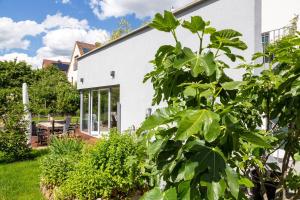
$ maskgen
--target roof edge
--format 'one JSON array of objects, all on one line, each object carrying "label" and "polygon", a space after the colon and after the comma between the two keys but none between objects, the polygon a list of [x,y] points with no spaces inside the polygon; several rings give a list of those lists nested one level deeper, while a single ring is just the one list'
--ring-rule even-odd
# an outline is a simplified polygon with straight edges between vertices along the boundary
[{"label": "roof edge", "polygon": [[[79,57],[77,60],[80,60],[103,49],[108,47],[129,37],[141,32],[142,31],[148,29],[153,29],[149,26],[149,22],[148,24],[142,26],[136,29],[129,33],[118,38],[107,43],[102,46],[98,47]],[[196,5],[203,3],[210,0],[195,0],[188,4],[183,7],[176,9],[173,13],[175,16],[180,14],[190,9]]]}]

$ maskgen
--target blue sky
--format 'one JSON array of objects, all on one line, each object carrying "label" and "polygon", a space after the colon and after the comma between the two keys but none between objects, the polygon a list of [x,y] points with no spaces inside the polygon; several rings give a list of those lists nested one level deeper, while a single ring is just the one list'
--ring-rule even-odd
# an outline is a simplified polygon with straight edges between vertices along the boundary
[{"label": "blue sky", "polygon": [[[13,20],[13,22],[19,22],[28,20],[33,21],[39,24],[43,23],[47,16],[52,16],[59,15],[62,17],[66,16],[79,20],[86,20],[90,29],[99,30],[97,29],[105,30],[109,34],[117,28],[120,17],[116,17],[112,16],[105,19],[99,19],[93,12],[91,8],[89,0],[73,0],[63,3],[63,0],[0,0],[0,18],[9,18]],[[22,48],[14,47],[19,45],[13,45],[12,48],[2,49],[0,47],[0,56],[9,54],[14,53],[23,53],[31,57],[35,57],[39,48],[43,47],[43,37],[45,37],[48,32],[42,32],[35,35],[24,35],[23,39],[30,41],[30,45],[26,48]],[[134,16],[134,14],[129,14],[124,16],[130,23],[133,28],[137,28],[143,21],[147,19],[147,17],[140,19]],[[59,55],[53,55],[53,57],[59,57]],[[61,56],[65,58],[65,55]],[[1,41],[1,35],[0,38]]]},{"label": "blue sky", "polygon": [[[110,36],[111,32],[117,28],[119,20],[124,17],[129,21],[133,29],[138,27],[145,21],[150,19],[156,12],[160,12],[166,9],[170,10],[171,7],[178,8],[192,1],[193,0],[0,0],[0,60],[19,58],[19,60],[24,60],[35,66],[40,66],[43,58],[53,59],[68,60],[71,55],[74,43],[77,40],[90,43],[101,42],[105,42]],[[300,0],[262,0],[262,30],[265,31],[281,27],[287,25],[294,14],[299,14],[300,10]]]}]

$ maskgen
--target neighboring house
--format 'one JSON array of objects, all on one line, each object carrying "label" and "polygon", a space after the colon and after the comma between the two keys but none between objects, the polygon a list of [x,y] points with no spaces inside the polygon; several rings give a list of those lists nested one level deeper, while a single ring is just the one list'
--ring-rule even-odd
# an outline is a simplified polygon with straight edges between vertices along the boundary
[{"label": "neighboring house", "polygon": [[[99,136],[106,133],[110,128],[115,127],[122,131],[134,127],[138,127],[147,115],[151,114],[156,108],[151,106],[152,97],[154,92],[150,82],[143,83],[144,75],[153,69],[154,67],[148,62],[153,59],[157,50],[161,45],[170,44],[174,44],[171,34],[155,30],[146,25],[120,38],[102,46],[78,58],[78,82],[77,87],[80,91],[81,95],[80,113],[81,127],[81,131],[90,135]],[[219,29],[231,28],[243,33],[243,40],[248,45],[248,49],[241,53],[249,63],[254,52],[262,51],[261,20],[261,0],[195,0],[190,4],[181,9],[175,11],[174,14],[182,20],[188,19],[192,16],[198,15],[207,20],[211,21],[211,25]],[[197,49],[198,45],[197,38],[186,30],[179,28],[176,32],[183,45]],[[244,71],[228,69],[227,74],[235,79],[241,79]],[[239,64],[234,62],[233,67]]]},{"label": "neighboring house", "polygon": [[70,64],[68,69],[67,72],[68,81],[74,85],[78,84],[77,83],[77,73],[78,69],[77,58],[83,55],[96,48],[97,47],[93,44],[90,44],[77,41],[76,40],[73,51],[71,58]]},{"label": "neighboring house", "polygon": [[42,68],[46,68],[52,65],[53,65],[57,67],[62,71],[65,73],[67,73],[67,71],[69,67],[70,63],[68,62],[63,62],[59,60],[58,61],[52,60],[44,59],[42,64]]}]

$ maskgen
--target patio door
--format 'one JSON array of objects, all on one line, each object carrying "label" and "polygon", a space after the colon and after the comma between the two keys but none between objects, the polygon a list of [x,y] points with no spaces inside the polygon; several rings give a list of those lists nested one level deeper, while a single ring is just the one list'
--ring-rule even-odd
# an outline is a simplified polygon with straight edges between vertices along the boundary
[{"label": "patio door", "polygon": [[111,128],[116,128],[120,129],[120,102],[119,104],[120,96],[120,88],[116,86],[111,88],[99,89],[94,89],[83,91],[81,94],[81,130],[90,134],[90,135],[97,136],[108,134]]},{"label": "patio door", "polygon": [[109,106],[110,102],[110,94],[109,89],[101,89],[100,92],[100,127],[99,126],[101,135],[106,134],[108,133],[110,126],[109,114],[110,112]]},{"label": "patio door", "polygon": [[96,136],[100,135],[99,134],[99,111],[100,113],[99,106],[100,102],[99,100],[100,96],[99,95],[99,91],[97,90],[92,90],[91,93],[91,116],[90,122],[91,122],[90,126],[91,128],[91,135]]}]

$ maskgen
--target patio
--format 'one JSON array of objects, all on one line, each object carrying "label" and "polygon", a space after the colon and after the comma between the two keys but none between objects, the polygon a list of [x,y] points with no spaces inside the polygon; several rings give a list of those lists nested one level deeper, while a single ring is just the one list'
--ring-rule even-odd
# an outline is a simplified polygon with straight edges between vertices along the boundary
[{"label": "patio", "polygon": [[69,128],[66,129],[68,130],[64,130],[66,125],[65,121],[60,120],[58,121],[53,122],[55,123],[43,121],[45,122],[39,122],[36,126],[36,130],[33,129],[33,133],[31,137],[31,144],[33,148],[37,148],[41,147],[46,146],[49,144],[51,136],[53,136],[64,137],[64,136],[68,137],[81,139],[86,142],[90,144],[94,144],[97,140],[96,138],[89,135],[85,134],[80,131],[79,126],[78,124],[70,124]]}]

